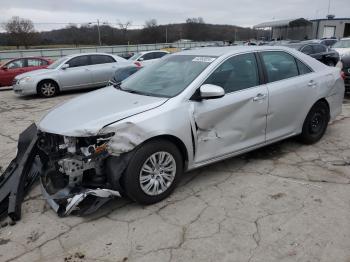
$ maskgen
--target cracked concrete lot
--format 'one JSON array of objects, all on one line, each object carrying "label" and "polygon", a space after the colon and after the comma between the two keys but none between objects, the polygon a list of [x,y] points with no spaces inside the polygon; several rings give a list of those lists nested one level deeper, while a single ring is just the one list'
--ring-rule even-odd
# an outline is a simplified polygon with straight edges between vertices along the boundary
[{"label": "cracked concrete lot", "polygon": [[[345,101],[342,114],[329,128],[324,138],[317,144],[310,146],[301,145],[293,139],[238,157],[227,160],[186,174],[177,190],[167,200],[152,206],[144,207],[122,199],[112,201],[93,215],[88,217],[73,217],[59,218],[46,204],[37,186],[23,202],[23,219],[14,226],[3,224],[0,230],[0,261],[162,261],[242,261],[246,262],[267,261],[350,262],[350,101]],[[5,167],[15,155],[17,135],[33,121],[38,121],[46,111],[61,102],[79,94],[65,94],[54,99],[18,98],[10,91],[0,91],[0,165]]]}]

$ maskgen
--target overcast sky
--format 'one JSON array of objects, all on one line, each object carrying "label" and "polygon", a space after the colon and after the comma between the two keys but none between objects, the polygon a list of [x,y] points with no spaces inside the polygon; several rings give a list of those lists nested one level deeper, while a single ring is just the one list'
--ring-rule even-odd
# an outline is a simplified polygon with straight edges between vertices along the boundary
[{"label": "overcast sky", "polygon": [[[327,13],[329,0],[214,0],[175,0],[171,1],[153,0],[2,0],[0,7],[0,23],[4,22],[13,16],[18,16],[30,19],[35,23],[35,28],[39,31],[47,29],[64,27],[66,23],[83,23],[95,21],[98,19],[103,22],[107,22],[116,25],[117,21],[125,22],[130,20],[134,26],[143,25],[146,19],[155,18],[161,24],[183,22],[189,17],[203,17],[206,23],[227,24],[245,26],[252,26],[259,23],[274,20],[303,17],[308,19],[321,18],[325,17]],[[330,12],[338,17],[350,17],[350,0],[331,0],[331,5]]]}]

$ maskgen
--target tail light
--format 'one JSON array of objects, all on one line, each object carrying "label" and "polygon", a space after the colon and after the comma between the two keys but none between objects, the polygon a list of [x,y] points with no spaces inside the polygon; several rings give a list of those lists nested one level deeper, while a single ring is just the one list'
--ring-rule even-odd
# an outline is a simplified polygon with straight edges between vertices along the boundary
[{"label": "tail light", "polygon": [[140,62],[136,61],[135,60],[134,64],[139,67],[141,67],[142,66]]},{"label": "tail light", "polygon": [[341,71],[340,76],[341,74],[342,79],[345,80],[346,78],[345,72]]}]

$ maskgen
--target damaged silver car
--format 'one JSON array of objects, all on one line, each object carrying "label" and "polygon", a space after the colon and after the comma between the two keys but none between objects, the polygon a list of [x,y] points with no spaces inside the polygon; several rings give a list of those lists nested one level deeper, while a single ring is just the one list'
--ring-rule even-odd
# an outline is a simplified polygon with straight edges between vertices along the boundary
[{"label": "damaged silver car", "polygon": [[41,180],[44,193],[51,205],[59,214],[66,215],[76,210],[94,210],[111,197],[122,195],[143,204],[153,204],[166,198],[175,188],[184,172],[253,150],[289,137],[298,136],[301,141],[307,144],[315,143],[324,135],[329,121],[334,119],[341,112],[344,93],[344,85],[339,69],[326,66],[314,59],[297,51],[284,47],[227,47],[192,50],[173,54],[165,57],[157,63],[144,69],[117,85],[98,90],[73,99],[54,109],[41,120],[38,126],[38,158],[41,164]]}]

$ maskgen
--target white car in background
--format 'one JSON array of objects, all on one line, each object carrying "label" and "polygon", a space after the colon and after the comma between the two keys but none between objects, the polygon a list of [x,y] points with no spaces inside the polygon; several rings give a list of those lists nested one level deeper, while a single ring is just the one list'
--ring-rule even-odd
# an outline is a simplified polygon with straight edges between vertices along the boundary
[{"label": "white car in background", "polygon": [[132,62],[120,57],[103,53],[85,53],[83,54],[70,55],[59,59],[45,69],[38,70],[18,75],[13,82],[13,89],[16,94],[23,95],[31,95],[38,94],[44,97],[52,97],[56,95],[61,91],[77,89],[103,87],[105,86],[114,74],[117,69],[133,65]]},{"label": "white car in background", "polygon": [[339,54],[341,58],[345,56],[350,56],[350,37],[348,38],[343,38],[339,41],[333,45],[332,49],[336,50]]},{"label": "white car in background", "polygon": [[129,59],[130,61],[134,62],[135,65],[142,67],[149,65],[157,61],[161,58],[169,53],[168,51],[160,50],[158,51],[148,51],[136,53]]}]

